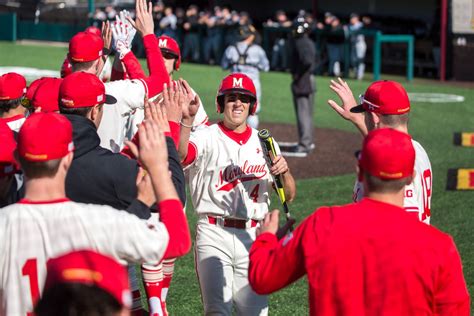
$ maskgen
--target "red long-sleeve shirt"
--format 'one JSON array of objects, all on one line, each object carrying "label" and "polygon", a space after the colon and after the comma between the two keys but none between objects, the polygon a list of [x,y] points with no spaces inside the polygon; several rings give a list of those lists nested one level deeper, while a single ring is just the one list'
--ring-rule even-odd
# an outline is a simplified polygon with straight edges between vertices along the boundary
[{"label": "red long-sleeve shirt", "polygon": [[413,218],[401,208],[392,205],[369,199],[363,199],[359,204],[331,207],[322,207],[306,219],[290,236],[278,241],[274,234],[266,233],[258,236],[250,251],[249,281],[253,289],[260,294],[267,294],[278,290],[307,274],[309,285],[310,315],[319,315],[469,315],[469,297],[462,271],[461,261],[455,245],[450,236]]},{"label": "red long-sleeve shirt", "polygon": [[159,203],[160,220],[167,228],[169,236],[168,246],[162,259],[167,259],[174,258],[185,255],[190,250],[191,242],[189,229],[186,217],[183,210],[183,207],[180,201],[176,199],[177,200],[166,200]]}]

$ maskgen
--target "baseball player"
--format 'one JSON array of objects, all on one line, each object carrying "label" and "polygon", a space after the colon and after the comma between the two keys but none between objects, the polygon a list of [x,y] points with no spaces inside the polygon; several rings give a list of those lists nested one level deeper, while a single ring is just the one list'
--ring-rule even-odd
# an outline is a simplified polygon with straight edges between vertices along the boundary
[{"label": "baseball player", "polygon": [[27,108],[25,108],[21,102],[26,92],[26,81],[24,77],[17,73],[12,72],[0,76],[0,120],[4,121],[13,131],[18,132],[26,118],[27,112]]},{"label": "baseball player", "polygon": [[[181,52],[178,43],[172,38],[164,35],[157,38],[159,47],[161,51],[167,72],[170,77],[170,82],[175,71],[179,71],[181,63]],[[139,62],[133,54],[132,54],[122,61],[129,78],[134,79],[142,79],[146,78]],[[208,126],[209,122],[209,119],[200,98],[196,98],[196,92],[192,89],[192,96],[196,99],[199,104],[198,112],[193,123],[193,130]],[[139,108],[134,112],[131,123],[127,129],[127,136],[130,140],[136,133],[137,126],[143,121],[144,115],[144,110]],[[173,126],[174,122],[170,122]]]},{"label": "baseball player", "polygon": [[[118,152],[123,148],[127,125],[133,112],[138,108],[143,107],[143,99],[155,96],[162,91],[163,83],[169,83],[169,77],[166,71],[156,38],[153,33],[154,26],[151,11],[151,2],[148,7],[146,0],[137,0],[136,7],[136,21],[133,21],[137,31],[141,34],[147,55],[147,61],[150,66],[150,76],[144,80],[120,80],[105,83],[106,92],[117,100],[113,105],[104,106],[104,112],[102,122],[98,129],[102,147]],[[80,32],[73,37],[69,44],[69,52],[68,56],[71,63],[73,72],[82,71],[94,74],[101,68],[104,43],[102,39],[92,33]],[[131,53],[131,41],[132,37],[129,31],[126,38],[115,38],[114,46],[121,61]]]},{"label": "baseball player", "polygon": [[18,140],[18,156],[26,181],[25,198],[14,204],[3,208],[0,213],[0,250],[2,254],[0,261],[0,309],[1,315],[24,315],[32,312],[32,308],[39,297],[46,277],[46,263],[48,259],[69,251],[88,248],[108,255],[122,262],[148,262],[157,264],[164,258],[175,257],[185,254],[190,248],[190,239],[186,219],[169,174],[167,164],[167,152],[165,139],[156,122],[149,120],[140,128],[141,150],[134,149],[147,173],[139,182],[138,188],[148,190],[151,183],[160,211],[161,223],[141,220],[135,216],[106,206],[76,203],[69,200],[65,195],[65,178],[73,157],[72,126],[64,116],[54,113],[38,113],[32,115],[26,120],[19,133]]},{"label": "baseball player", "polygon": [[[164,316],[168,315],[166,304],[166,300],[174,271],[174,265],[175,259],[165,259],[161,265],[152,267],[147,265],[143,265],[142,269],[145,288],[149,304],[150,314],[155,312]],[[158,37],[158,44],[162,54],[166,69],[170,77],[170,82],[174,72],[179,70],[181,62],[181,53],[178,43],[172,38],[165,35]],[[123,61],[127,76],[132,79],[144,79],[146,78],[139,62],[133,54],[128,55]],[[208,122],[208,118],[200,99],[192,88],[192,98],[198,102],[198,108],[195,119],[193,123],[193,130],[207,126]],[[144,110],[139,108],[133,113],[127,131],[127,138],[132,139],[136,134],[137,128],[144,119]],[[172,135],[175,135],[175,142],[178,147],[179,141],[179,125],[180,121],[178,117],[172,118],[168,111],[168,117]],[[123,28],[116,28],[114,31],[114,36],[122,36]],[[134,297],[138,297],[139,287],[133,282]],[[132,279],[136,279],[134,269],[130,273]],[[133,308],[134,311],[139,308],[136,303]],[[167,93],[170,90],[164,89],[163,93]]]},{"label": "baseball player", "polygon": [[248,251],[254,239],[257,226],[268,210],[272,180],[271,175],[281,175],[285,191],[289,201],[293,200],[296,190],[294,180],[289,170],[286,160],[280,156],[276,157],[271,168],[267,167],[256,130],[247,125],[247,117],[255,113],[258,101],[254,84],[248,76],[238,73],[226,76],[222,81],[217,93],[216,102],[217,111],[223,114],[223,121],[190,134],[194,114],[196,110],[195,105],[183,112],[181,139],[188,146],[179,149],[183,164],[189,168],[190,191],[194,208],[199,216],[197,227],[195,252],[196,268],[206,315],[231,315],[234,304],[238,315],[266,315],[268,311],[267,298],[256,294],[249,288],[247,279]]},{"label": "baseball player", "polygon": [[250,251],[249,282],[257,293],[270,294],[292,283],[306,274],[309,285],[310,315],[469,315],[470,302],[462,270],[461,259],[451,236],[418,221],[403,209],[406,184],[412,181],[414,176],[415,152],[410,135],[393,129],[382,128],[370,132],[365,139],[360,157],[358,174],[366,190],[365,198],[361,202],[341,206],[321,207],[301,223],[294,232],[279,242],[275,236],[278,226],[278,211],[268,214]]},{"label": "baseball player", "polygon": [[269,61],[262,47],[255,43],[257,33],[255,29],[252,25],[244,25],[239,28],[240,41],[227,47],[222,58],[221,65],[223,69],[229,69],[233,73],[243,73],[250,77],[255,85],[259,102],[255,114],[248,117],[248,124],[253,128],[257,129],[259,124],[258,113],[260,112],[261,104],[261,87],[259,75],[260,71],[269,71]]},{"label": "baseball player", "polygon": [[[352,122],[364,136],[370,131],[377,128],[388,127],[394,128],[403,132],[408,133],[408,119],[410,108],[410,102],[407,94],[405,90],[399,83],[392,81],[378,81],[371,84],[368,88],[364,95],[360,95],[360,104],[357,105],[350,88],[346,82],[339,78],[337,82],[332,79],[330,88],[339,96],[343,104],[340,106],[333,100],[328,101],[329,105],[344,118]],[[432,189],[432,170],[429,158],[423,147],[417,141],[412,140],[416,153],[415,169],[416,175],[412,183],[406,186],[404,205],[405,209],[426,224],[430,224]],[[364,188],[360,180],[357,180],[354,189],[353,201],[360,201],[364,195]]]}]

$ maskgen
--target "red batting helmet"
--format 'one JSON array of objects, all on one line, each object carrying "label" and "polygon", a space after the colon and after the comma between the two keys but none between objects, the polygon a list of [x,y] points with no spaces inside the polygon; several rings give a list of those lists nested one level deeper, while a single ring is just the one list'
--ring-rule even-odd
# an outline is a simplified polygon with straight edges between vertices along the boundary
[{"label": "red batting helmet", "polygon": [[157,38],[159,47],[160,47],[161,51],[174,55],[176,59],[174,66],[174,70],[178,71],[180,66],[181,60],[181,55],[179,46],[177,42],[172,38],[168,36],[164,35],[161,36]]},{"label": "red batting helmet", "polygon": [[222,113],[224,108],[224,95],[231,93],[237,93],[249,95],[252,98],[250,108],[249,114],[252,115],[254,114],[257,108],[258,101],[256,95],[256,89],[252,80],[247,75],[240,73],[234,73],[225,77],[222,81],[218,90],[216,98],[216,108],[218,113]]},{"label": "red batting helmet", "polygon": [[83,31],[86,32],[91,33],[96,35],[100,37],[102,37],[102,31],[98,28],[94,26],[90,26],[88,27]]}]

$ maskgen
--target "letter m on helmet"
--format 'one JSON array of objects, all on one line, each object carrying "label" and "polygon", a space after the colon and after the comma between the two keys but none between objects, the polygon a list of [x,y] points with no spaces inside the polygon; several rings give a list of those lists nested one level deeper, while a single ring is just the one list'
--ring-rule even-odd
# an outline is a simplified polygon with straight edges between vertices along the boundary
[{"label": "letter m on helmet", "polygon": [[234,76],[233,81],[233,88],[239,88],[243,89],[243,78],[235,78]]},{"label": "letter m on helmet", "polygon": [[167,45],[167,39],[162,39],[160,38],[158,42],[159,47],[165,47],[166,49]]}]

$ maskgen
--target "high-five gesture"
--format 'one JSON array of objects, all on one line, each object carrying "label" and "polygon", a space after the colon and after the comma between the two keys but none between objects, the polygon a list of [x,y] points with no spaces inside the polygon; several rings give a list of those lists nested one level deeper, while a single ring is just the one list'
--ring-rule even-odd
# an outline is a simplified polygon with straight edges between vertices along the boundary
[{"label": "high-five gesture", "polygon": [[135,22],[129,15],[125,17],[141,35],[143,37],[150,34],[154,34],[154,24],[152,12],[152,6],[151,2],[147,2],[146,0],[136,0],[136,17]]},{"label": "high-five gesture", "polygon": [[367,129],[365,125],[364,118],[364,114],[358,113],[352,113],[351,110],[354,107],[358,105],[349,86],[345,81],[340,78],[336,81],[331,79],[330,89],[334,91],[338,96],[342,102],[342,105],[337,104],[334,100],[330,99],[328,103],[339,115],[345,119],[350,121],[360,130],[363,135],[367,134]]},{"label": "high-five gesture", "polygon": [[196,114],[201,103],[199,97],[192,89],[189,85],[186,80],[180,78],[179,82],[183,95],[182,105],[183,119],[189,120],[193,120]]}]

